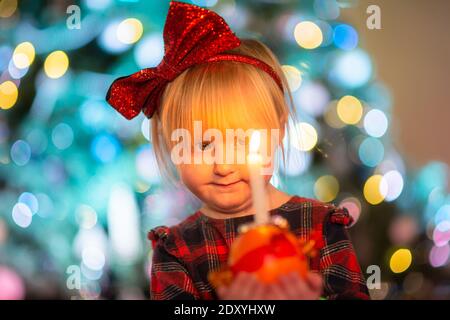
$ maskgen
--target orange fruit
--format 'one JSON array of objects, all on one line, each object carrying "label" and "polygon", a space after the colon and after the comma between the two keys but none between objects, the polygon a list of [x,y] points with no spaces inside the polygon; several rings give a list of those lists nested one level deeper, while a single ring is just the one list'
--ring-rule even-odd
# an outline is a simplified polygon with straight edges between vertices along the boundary
[{"label": "orange fruit", "polygon": [[231,246],[228,264],[234,276],[238,273],[244,271],[256,274],[260,281],[264,283],[272,283],[276,281],[279,276],[293,272],[297,272],[302,278],[306,275],[308,268],[307,260],[301,249],[298,239],[287,229],[274,225],[269,225],[253,226],[238,236]]}]

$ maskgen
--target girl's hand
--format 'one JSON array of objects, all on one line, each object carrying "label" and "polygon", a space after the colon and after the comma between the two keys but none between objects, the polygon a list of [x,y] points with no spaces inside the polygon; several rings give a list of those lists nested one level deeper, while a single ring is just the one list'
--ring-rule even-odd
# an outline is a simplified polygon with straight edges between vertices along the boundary
[{"label": "girl's hand", "polygon": [[268,286],[266,295],[267,299],[276,300],[315,300],[319,299],[322,292],[323,285],[322,276],[316,272],[309,272],[304,280],[296,273],[288,274],[280,277],[278,282]]},{"label": "girl's hand", "polygon": [[224,300],[265,300],[268,287],[264,284],[259,282],[256,276],[253,274],[245,272],[240,272],[228,287],[222,286],[217,288],[217,292],[219,299]]},{"label": "girl's hand", "polygon": [[322,277],[319,273],[309,272],[306,277],[306,279],[302,279],[297,273],[293,273],[286,275],[280,277],[278,282],[267,285],[259,282],[253,274],[242,272],[237,275],[235,280],[227,287],[219,287],[217,291],[219,298],[223,300],[310,300],[315,300],[319,298],[321,294],[323,285]]}]

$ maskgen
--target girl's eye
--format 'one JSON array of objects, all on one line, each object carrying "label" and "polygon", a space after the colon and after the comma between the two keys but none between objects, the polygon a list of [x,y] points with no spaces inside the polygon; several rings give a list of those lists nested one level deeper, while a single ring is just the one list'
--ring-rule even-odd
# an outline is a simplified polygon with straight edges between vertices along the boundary
[{"label": "girl's eye", "polygon": [[206,150],[210,149],[211,148],[213,144],[210,142],[202,142],[197,144],[198,148],[203,151]]}]

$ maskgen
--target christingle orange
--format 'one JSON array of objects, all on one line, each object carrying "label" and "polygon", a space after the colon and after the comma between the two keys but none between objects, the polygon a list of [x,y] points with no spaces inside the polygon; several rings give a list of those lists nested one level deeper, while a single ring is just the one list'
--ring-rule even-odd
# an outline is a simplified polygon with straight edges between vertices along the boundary
[{"label": "christingle orange", "polygon": [[313,237],[308,240],[299,239],[289,230],[289,226],[286,220],[278,216],[268,224],[254,225],[245,225],[240,229],[240,233],[231,246],[227,266],[221,270],[209,273],[208,277],[209,281],[216,287],[223,285],[227,286],[238,273],[242,272],[246,272],[255,274],[258,280],[263,283],[268,284],[276,282],[280,276],[291,273],[298,273],[299,276],[304,278],[308,271],[308,257],[315,255],[318,249],[322,246],[321,237]]}]

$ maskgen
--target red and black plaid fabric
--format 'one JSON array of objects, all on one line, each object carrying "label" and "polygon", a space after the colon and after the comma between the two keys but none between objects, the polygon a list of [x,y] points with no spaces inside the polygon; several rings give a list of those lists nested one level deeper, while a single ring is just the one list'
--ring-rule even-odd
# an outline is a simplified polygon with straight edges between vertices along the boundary
[{"label": "red and black plaid fabric", "polygon": [[[238,233],[238,226],[253,221],[253,215],[226,219],[213,219],[198,211],[177,225],[171,227],[163,226],[156,227],[149,232],[148,237],[152,242],[153,254],[152,259],[150,293],[153,300],[182,299],[209,300],[218,298],[214,289],[207,279],[207,275],[210,270],[218,270],[227,263],[229,248]],[[367,287],[346,228],[353,220],[346,209],[312,199],[294,196],[279,208],[270,211],[271,215],[279,215],[287,219],[292,230],[300,239],[308,240],[319,232],[322,236],[323,244],[319,254],[309,260],[310,270],[321,271],[324,281],[324,295],[329,299],[369,299]]]}]

